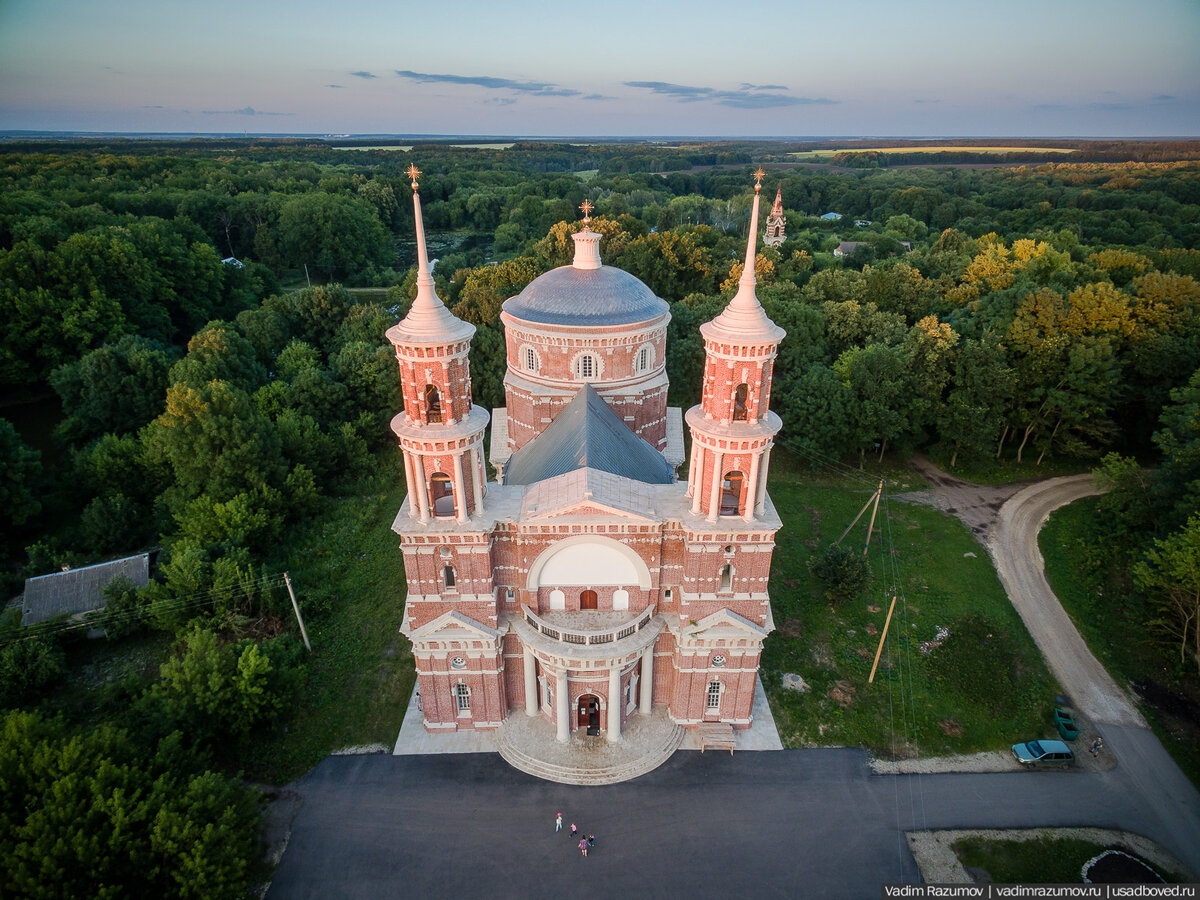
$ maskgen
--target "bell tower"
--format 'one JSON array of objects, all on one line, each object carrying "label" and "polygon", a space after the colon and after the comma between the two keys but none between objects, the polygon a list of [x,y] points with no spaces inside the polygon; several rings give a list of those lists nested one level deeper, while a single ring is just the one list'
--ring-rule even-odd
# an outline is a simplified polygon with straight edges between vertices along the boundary
[{"label": "bell tower", "polygon": [[390,423],[403,451],[409,494],[409,515],[423,523],[433,518],[449,518],[462,523],[481,510],[487,486],[483,460],[483,436],[490,416],[472,402],[468,352],[476,327],[453,316],[436,293],[429,266],[418,187],[419,170],[413,164],[408,171],[414,193],[414,211],[418,253],[417,295],[406,317],[387,331],[400,367],[404,408]]},{"label": "bell tower", "polygon": [[735,296],[719,316],[699,328],[705,344],[702,402],[685,413],[692,441],[687,487],[693,515],[704,515],[711,524],[724,516],[751,522],[764,514],[768,461],[773,438],[783,423],[769,408],[774,359],[786,332],[769,320],[755,294],[755,259],[761,183],[765,173],[760,168],[757,172],[745,262]]}]

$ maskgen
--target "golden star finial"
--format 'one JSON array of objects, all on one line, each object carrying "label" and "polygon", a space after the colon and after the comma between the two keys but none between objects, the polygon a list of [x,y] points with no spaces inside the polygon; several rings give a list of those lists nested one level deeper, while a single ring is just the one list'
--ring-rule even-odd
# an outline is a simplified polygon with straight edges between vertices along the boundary
[{"label": "golden star finial", "polygon": [[413,163],[405,173],[411,178],[411,185],[414,192],[418,189],[418,179],[422,173]]},{"label": "golden star finial", "polygon": [[586,197],[585,199],[579,208],[584,214],[583,223],[586,227],[590,222],[590,213],[595,208]]},{"label": "golden star finial", "polygon": [[752,174],[756,181],[755,188],[756,192],[760,191],[762,181],[766,174],[761,166]]}]

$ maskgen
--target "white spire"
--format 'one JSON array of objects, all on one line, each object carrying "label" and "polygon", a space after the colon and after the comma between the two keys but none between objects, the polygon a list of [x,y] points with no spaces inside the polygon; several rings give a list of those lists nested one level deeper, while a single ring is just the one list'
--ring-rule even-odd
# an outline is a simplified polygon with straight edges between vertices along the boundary
[{"label": "white spire", "polygon": [[725,340],[738,343],[749,343],[765,341],[779,342],[785,335],[785,331],[773,323],[766,315],[756,295],[755,258],[761,181],[765,174],[761,168],[755,172],[756,182],[744,265],[738,284],[737,292],[725,310],[715,319],[700,328],[705,337],[719,337]]},{"label": "white spire", "polygon": [[429,268],[421,205],[419,197],[417,177],[422,173],[412,164],[406,174],[410,176],[414,193],[414,214],[418,256],[417,294],[409,312],[403,320],[387,332],[393,342],[439,343],[468,339],[475,333],[475,327],[455,317],[446,307],[436,293],[435,283]]}]

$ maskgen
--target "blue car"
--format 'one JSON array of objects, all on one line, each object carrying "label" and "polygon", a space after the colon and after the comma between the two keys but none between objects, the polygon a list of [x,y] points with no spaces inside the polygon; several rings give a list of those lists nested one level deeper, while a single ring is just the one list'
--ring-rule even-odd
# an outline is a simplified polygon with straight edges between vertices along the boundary
[{"label": "blue car", "polygon": [[1018,763],[1031,768],[1037,768],[1051,766],[1068,766],[1074,763],[1074,754],[1067,744],[1060,740],[1041,739],[1015,744],[1012,748],[1012,752]]}]

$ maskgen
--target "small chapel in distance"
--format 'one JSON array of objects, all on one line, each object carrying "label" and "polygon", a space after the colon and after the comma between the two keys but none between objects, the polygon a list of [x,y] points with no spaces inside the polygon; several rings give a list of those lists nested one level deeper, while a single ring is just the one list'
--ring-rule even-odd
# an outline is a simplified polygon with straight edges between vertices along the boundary
[{"label": "small chapel in distance", "polygon": [[[407,316],[387,332],[401,370],[404,408],[390,423],[404,456],[408,493],[395,520],[408,586],[401,631],[412,641],[425,727],[430,732],[497,729],[508,716],[542,717],[557,741],[620,739],[627,720],[663,710],[678,726],[725,723],[736,729],[749,728],[762,642],[774,627],[767,589],[775,532],[782,526],[766,490],[771,446],[782,421],[770,408],[773,363],[785,332],[767,317],[755,294],[754,262],[762,171],[757,172],[746,257],[737,292],[721,314],[701,327],[705,350],[702,402],[685,413],[667,406],[666,338],[670,307],[632,274],[603,264],[586,202],[572,263],[542,274],[502,306],[507,350],[506,407],[488,412],[473,404],[468,359],[474,327],[454,317],[437,296],[428,264],[415,165],[412,177],[419,266],[416,298]],[[483,438],[490,419],[495,481],[487,481]],[[679,480],[685,422],[692,440],[686,479]]]}]

